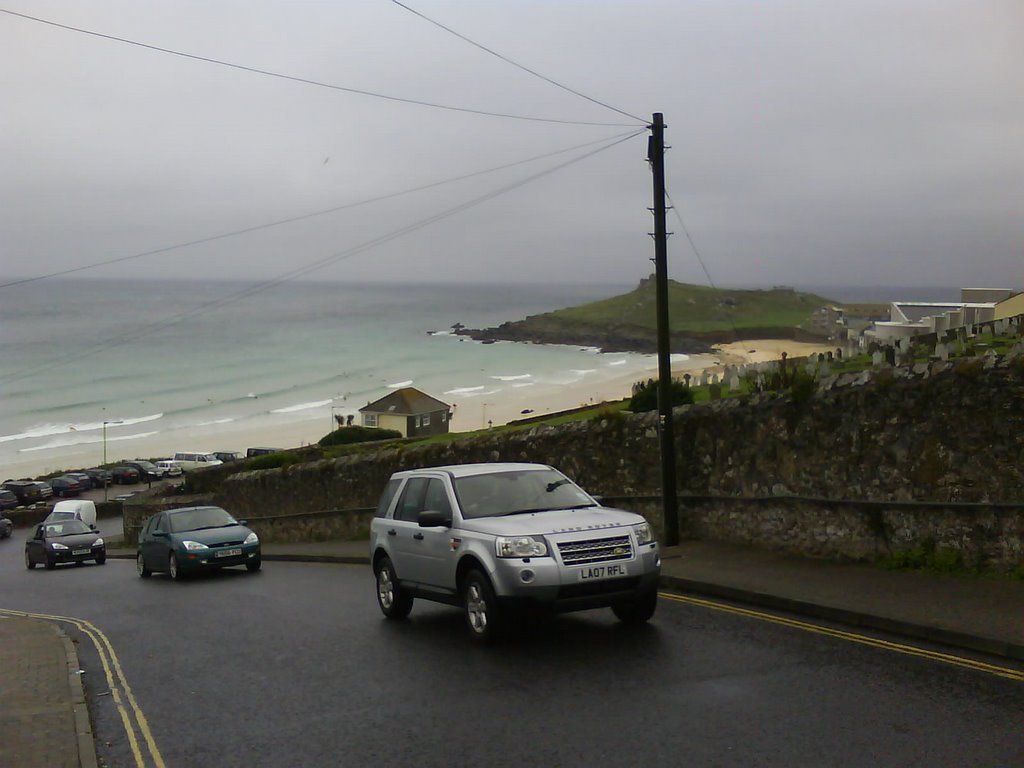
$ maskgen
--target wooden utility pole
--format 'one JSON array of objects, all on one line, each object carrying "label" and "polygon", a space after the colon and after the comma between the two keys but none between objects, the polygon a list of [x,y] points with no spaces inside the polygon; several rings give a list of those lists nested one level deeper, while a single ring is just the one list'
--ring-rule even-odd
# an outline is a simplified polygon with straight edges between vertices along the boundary
[{"label": "wooden utility pole", "polygon": [[648,147],[648,157],[653,173],[653,201],[655,256],[655,273],[658,367],[658,413],[663,511],[663,537],[665,546],[677,545],[679,541],[674,435],[672,411],[672,381],[668,303],[667,240],[666,221],[664,155],[664,122],[662,113],[654,113]]}]

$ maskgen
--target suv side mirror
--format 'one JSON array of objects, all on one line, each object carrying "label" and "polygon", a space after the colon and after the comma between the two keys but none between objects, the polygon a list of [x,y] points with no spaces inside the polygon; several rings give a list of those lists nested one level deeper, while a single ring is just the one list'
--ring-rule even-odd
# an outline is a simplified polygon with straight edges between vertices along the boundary
[{"label": "suv side mirror", "polygon": [[417,520],[420,527],[434,527],[439,526],[450,527],[452,522],[451,516],[443,512],[432,510],[424,510],[419,513]]}]

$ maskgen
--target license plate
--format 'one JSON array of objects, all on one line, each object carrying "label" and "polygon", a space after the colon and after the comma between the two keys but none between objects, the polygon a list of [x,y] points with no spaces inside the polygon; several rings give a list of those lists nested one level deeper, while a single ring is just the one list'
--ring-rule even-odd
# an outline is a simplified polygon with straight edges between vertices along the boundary
[{"label": "license plate", "polygon": [[87,555],[91,553],[91,550],[87,549],[81,549],[77,550],[73,550],[72,553],[74,556]]},{"label": "license plate", "polygon": [[220,551],[215,554],[216,558],[235,556],[239,556],[243,553],[241,549],[235,548],[237,549],[229,549]]},{"label": "license plate", "polygon": [[620,563],[612,564],[587,566],[578,571],[578,581],[585,581],[628,576],[627,565]]}]

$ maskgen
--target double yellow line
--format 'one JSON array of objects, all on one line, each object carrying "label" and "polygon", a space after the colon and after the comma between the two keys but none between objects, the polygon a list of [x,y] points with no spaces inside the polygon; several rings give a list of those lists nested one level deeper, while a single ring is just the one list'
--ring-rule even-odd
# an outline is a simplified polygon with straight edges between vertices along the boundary
[{"label": "double yellow line", "polygon": [[1024,681],[1024,671],[989,664],[976,660],[884,640],[868,636],[827,627],[753,610],[693,597],[661,592],[658,597],[666,599],[773,623],[805,631],[837,638],[843,640],[965,668],[1018,681]]},{"label": "double yellow line", "polygon": [[139,741],[144,742],[154,768],[166,768],[147,721],[132,692],[117,656],[108,638],[91,622],[76,618],[11,610],[0,608],[0,615],[33,618],[66,623],[75,627],[91,640],[98,653],[112,698],[118,709],[135,761],[137,768],[147,768],[147,764]]}]

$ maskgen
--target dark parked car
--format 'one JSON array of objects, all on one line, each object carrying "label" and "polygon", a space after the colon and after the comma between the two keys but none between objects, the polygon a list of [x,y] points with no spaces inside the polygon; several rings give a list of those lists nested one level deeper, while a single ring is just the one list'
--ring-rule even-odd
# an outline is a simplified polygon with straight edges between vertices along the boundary
[{"label": "dark parked car", "polygon": [[189,574],[226,567],[243,565],[250,571],[258,571],[261,566],[261,548],[257,535],[246,526],[244,521],[238,521],[222,508],[211,506],[201,506],[169,510],[158,513],[149,518],[139,537],[137,556],[138,574],[145,579],[153,572],[167,572],[173,579],[178,580]]},{"label": "dark parked car", "polygon": [[246,452],[246,457],[248,458],[280,452],[286,449],[267,447],[257,447],[253,448],[248,448]]},{"label": "dark parked car", "polygon": [[78,480],[68,475],[63,475],[58,477],[52,478],[49,482],[54,494],[61,497],[76,496],[84,489]]},{"label": "dark parked car", "polygon": [[13,492],[21,504],[30,504],[50,498],[53,494],[53,489],[48,483],[27,479],[21,480],[9,480],[3,483],[3,488]]},{"label": "dark parked car", "polygon": [[0,517],[0,539],[10,538],[13,530],[13,525],[12,521],[6,518]]},{"label": "dark parked car", "polygon": [[88,490],[94,487],[93,485],[92,478],[84,471],[78,471],[74,472],[66,472],[65,475],[72,478],[76,479],[79,483],[83,491]]},{"label": "dark parked car", "polygon": [[140,480],[146,482],[163,479],[164,475],[164,471],[151,462],[139,459],[132,460],[134,461],[125,462],[125,465],[134,468],[138,471]]},{"label": "dark parked car", "polygon": [[17,497],[12,491],[5,489],[0,489],[0,510],[12,509],[21,505]]},{"label": "dark parked car", "polygon": [[116,466],[111,472],[111,479],[113,484],[134,484],[139,482],[140,475],[138,470],[131,466]]},{"label": "dark parked car", "polygon": [[240,452],[233,452],[219,451],[212,454],[220,461],[225,463],[233,461],[241,460],[243,457]]},{"label": "dark parked car", "polygon": [[93,488],[102,488],[106,485],[112,484],[111,471],[101,468],[91,468],[84,471],[91,478]]},{"label": "dark parked car", "polygon": [[80,520],[63,520],[58,522],[46,523],[38,525],[32,538],[28,539],[25,546],[25,559],[26,567],[31,570],[38,564],[44,564],[47,569],[53,570],[58,563],[74,562],[79,563],[92,559],[99,565],[105,564],[106,558],[105,543],[98,533]]}]

